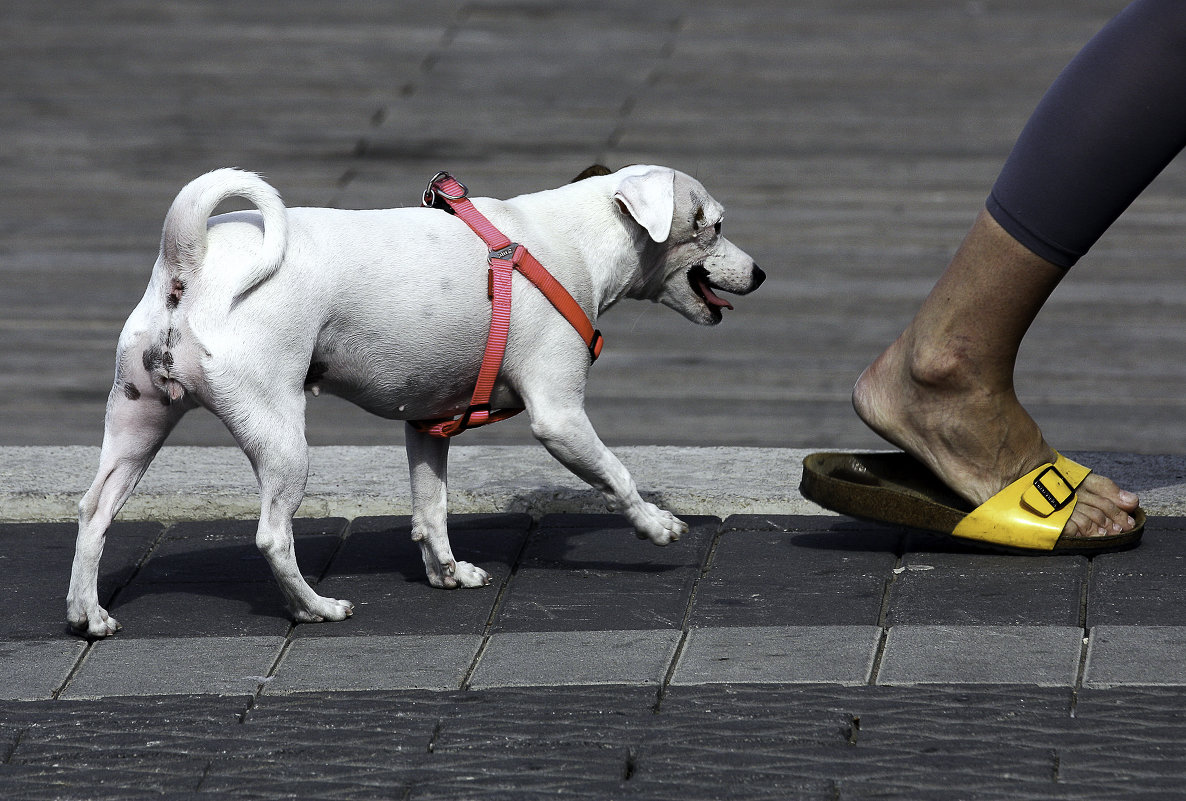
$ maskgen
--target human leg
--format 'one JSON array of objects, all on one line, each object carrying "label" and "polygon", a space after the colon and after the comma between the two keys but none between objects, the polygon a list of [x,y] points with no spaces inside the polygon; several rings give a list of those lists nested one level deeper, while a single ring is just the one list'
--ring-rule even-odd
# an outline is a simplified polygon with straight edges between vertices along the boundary
[{"label": "human leg", "polygon": [[[980,215],[948,268],[905,331],[859,378],[852,398],[858,415],[877,433],[923,462],[956,492],[978,505],[1020,476],[1053,459],[1054,452],[1015,395],[1012,372],[1020,343],[1030,324],[1065,272],[1017,243],[986,213]],[[1092,474],[1080,489],[1078,505],[1064,532],[1070,536],[1097,536],[1130,530],[1134,524],[1128,514],[1137,507],[1137,496],[1122,491],[1107,478]]]},{"label": "human leg", "polygon": [[[858,379],[853,398],[858,415],[873,429],[926,464],[955,491],[978,504],[1029,470],[1050,460],[1054,452],[1013,392],[1013,370],[1021,340],[1044,302],[1063,276],[1186,144],[1186,6],[1176,0],[1136,0],[1094,37],[1059,76],[1024,128],[982,212],[949,267],[906,330]],[[1064,531],[1068,536],[1097,536],[1131,529],[1137,497],[1094,473],[1080,488],[1078,504]]]}]

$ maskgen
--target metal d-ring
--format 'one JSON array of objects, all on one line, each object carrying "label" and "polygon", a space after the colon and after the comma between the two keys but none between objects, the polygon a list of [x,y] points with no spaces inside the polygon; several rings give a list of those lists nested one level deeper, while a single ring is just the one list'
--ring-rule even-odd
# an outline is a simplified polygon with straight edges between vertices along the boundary
[{"label": "metal d-ring", "polygon": [[[468,197],[468,188],[445,171],[439,171],[429,182],[423,195],[422,205],[426,207],[435,207],[438,196],[442,199],[449,201],[457,201]],[[450,194],[437,185],[441,180],[450,179],[456,181],[461,188],[461,194],[455,196]]]}]

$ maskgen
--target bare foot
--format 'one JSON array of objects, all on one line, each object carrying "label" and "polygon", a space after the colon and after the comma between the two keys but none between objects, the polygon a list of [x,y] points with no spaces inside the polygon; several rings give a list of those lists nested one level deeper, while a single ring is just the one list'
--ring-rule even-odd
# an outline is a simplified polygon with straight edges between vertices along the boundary
[{"label": "bare foot", "polygon": [[[854,388],[853,403],[858,416],[876,433],[924,463],[952,489],[972,503],[979,505],[1021,476],[1055,458],[1055,451],[1046,443],[1038,427],[1019,402],[1011,386],[993,388],[979,376],[969,374],[968,365],[959,359],[959,343],[950,343],[931,360],[917,355],[909,330],[864,371]],[[1137,495],[1122,490],[1108,478],[1091,473],[1078,490],[1078,502],[1062,533],[1069,537],[1111,536],[1136,527],[1131,514],[1139,505]]]}]

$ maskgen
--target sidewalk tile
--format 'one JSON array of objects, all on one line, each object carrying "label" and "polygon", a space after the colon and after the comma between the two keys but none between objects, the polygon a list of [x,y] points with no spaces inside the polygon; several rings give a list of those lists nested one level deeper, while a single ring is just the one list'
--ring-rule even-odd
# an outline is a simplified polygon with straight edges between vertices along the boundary
[{"label": "sidewalk tile", "polygon": [[1125,685],[1173,686],[1186,686],[1186,626],[1120,626],[1102,625],[1091,629],[1083,686],[1102,688]]},{"label": "sidewalk tile", "polygon": [[[170,527],[132,581],[120,591],[108,609],[125,628],[120,639],[190,636],[286,636],[293,622],[269,566],[255,544],[256,520],[179,523]],[[339,546],[347,521],[339,518],[311,519],[294,519],[294,543],[299,566],[306,577],[316,581]]]},{"label": "sidewalk tile", "polygon": [[1072,627],[1042,626],[923,626],[905,625],[890,628],[876,683],[884,685],[957,684],[1032,684],[1042,686],[1073,686],[1076,682],[1083,642],[1083,630]]},{"label": "sidewalk tile", "polygon": [[236,636],[286,636],[293,625],[292,618],[284,603],[280,589],[272,582],[165,583],[143,584],[135,581],[118,594],[108,609],[123,627],[119,635],[120,640],[183,637]]},{"label": "sidewalk tile", "polygon": [[45,641],[20,640],[16,641],[0,641],[0,700],[38,700],[49,699],[63,685],[86,648],[84,641],[63,636],[57,640]]},{"label": "sidewalk tile", "polygon": [[547,686],[613,684],[659,684],[664,680],[682,634],[677,630],[607,631],[585,631],[506,633],[493,635],[470,682],[471,687],[478,688],[543,685]]},{"label": "sidewalk tile", "polygon": [[[0,524],[0,563],[4,570],[4,580],[0,590],[0,599],[6,614],[0,616],[0,639],[24,638],[48,640],[64,635],[66,631],[66,601],[77,531],[77,523],[22,524]],[[99,596],[101,604],[108,605],[116,591],[125,584],[159,536],[163,527],[157,523],[116,522],[108,532],[99,571]]]},{"label": "sidewalk tile", "polygon": [[59,697],[72,699],[97,698],[106,696],[196,694],[234,695],[253,694],[265,680],[280,654],[285,641],[283,637],[211,637],[191,638],[125,640],[116,638],[95,643],[76,675]]},{"label": "sidewalk tile", "polygon": [[1092,629],[1103,625],[1172,626],[1186,625],[1186,536],[1179,520],[1151,520],[1139,547],[1133,550],[1098,556],[1092,560],[1092,577],[1089,595],[1087,625]]},{"label": "sidewalk tile", "polygon": [[476,564],[492,576],[490,586],[449,590],[429,586],[418,544],[412,542],[409,517],[370,517],[353,520],[347,538],[324,579],[314,587],[321,594],[354,602],[355,612],[350,619],[330,625],[299,625],[294,636],[418,635],[483,634],[500,590],[509,576],[533,521],[524,514],[460,515],[449,517],[451,547],[456,558]]},{"label": "sidewalk tile", "polygon": [[[951,550],[912,551],[905,554],[890,592],[887,626],[912,625],[1079,626],[1082,591],[1087,579],[1088,561],[1081,556],[1020,556],[973,552],[953,544]],[[933,544],[929,539],[915,538],[915,542]]]},{"label": "sidewalk tile", "polygon": [[720,521],[713,517],[687,517],[690,530],[678,541],[662,547],[637,538],[633,530],[621,516],[586,516],[563,515],[545,517],[526,547],[493,625],[493,632],[517,632],[681,628],[693,586],[700,575],[701,568]]},{"label": "sidewalk tile", "polygon": [[265,692],[272,694],[322,690],[339,691],[366,690],[457,690],[482,645],[482,637],[475,635],[446,635],[442,636],[364,636],[319,638],[309,637],[296,640],[287,651],[274,677],[265,687]]},{"label": "sidewalk tile", "polygon": [[[179,523],[170,527],[135,578],[133,584],[168,584],[226,582],[264,582],[272,580],[272,574],[267,562],[254,543],[258,522],[250,520]],[[293,519],[294,540],[299,567],[306,577],[320,577],[338,546],[348,521],[340,518],[310,519]]]},{"label": "sidewalk tile", "polygon": [[858,685],[868,683],[882,632],[877,626],[789,626],[775,627],[698,628],[690,630],[672,680],[672,684],[758,683],[787,684],[820,683]]},{"label": "sidewalk tile", "polygon": [[725,533],[719,540],[709,572],[698,584],[691,624],[698,627],[731,626],[878,625],[886,584],[895,563],[900,534],[892,530],[835,517],[731,516],[725,523]]}]

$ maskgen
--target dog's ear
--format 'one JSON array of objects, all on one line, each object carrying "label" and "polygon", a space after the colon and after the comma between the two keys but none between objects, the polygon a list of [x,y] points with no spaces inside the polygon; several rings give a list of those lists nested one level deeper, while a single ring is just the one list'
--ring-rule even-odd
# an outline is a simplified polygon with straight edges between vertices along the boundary
[{"label": "dog's ear", "polygon": [[584,170],[569,182],[574,183],[588,178],[609,175],[613,171],[601,164],[594,164]]},{"label": "dog's ear", "polygon": [[662,168],[656,168],[627,176],[620,183],[614,197],[619,207],[643,227],[655,242],[663,243],[669,238],[674,214],[674,170]]}]

